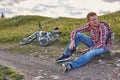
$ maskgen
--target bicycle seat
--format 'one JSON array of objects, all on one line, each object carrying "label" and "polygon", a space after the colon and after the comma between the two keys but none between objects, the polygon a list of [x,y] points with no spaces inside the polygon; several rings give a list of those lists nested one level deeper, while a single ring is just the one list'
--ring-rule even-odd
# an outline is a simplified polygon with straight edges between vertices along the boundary
[{"label": "bicycle seat", "polygon": [[60,28],[56,27],[52,30],[58,30]]}]

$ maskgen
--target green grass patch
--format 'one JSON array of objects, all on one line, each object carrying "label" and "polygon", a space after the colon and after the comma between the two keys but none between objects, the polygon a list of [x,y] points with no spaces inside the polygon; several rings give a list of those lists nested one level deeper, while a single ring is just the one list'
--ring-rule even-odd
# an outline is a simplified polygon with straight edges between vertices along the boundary
[{"label": "green grass patch", "polygon": [[18,80],[23,79],[24,76],[19,74],[13,73],[9,76],[12,78],[14,79],[12,80]]},{"label": "green grass patch", "polygon": [[0,66],[0,80],[22,80],[24,76],[16,73],[12,71],[12,70],[7,67],[5,67],[1,65]]}]

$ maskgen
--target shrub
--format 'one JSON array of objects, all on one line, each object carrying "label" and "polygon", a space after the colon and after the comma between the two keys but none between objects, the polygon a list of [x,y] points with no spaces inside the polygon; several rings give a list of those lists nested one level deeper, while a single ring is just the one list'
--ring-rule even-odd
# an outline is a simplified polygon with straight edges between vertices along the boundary
[{"label": "shrub", "polygon": [[13,73],[9,76],[15,80],[18,80],[23,79],[23,75],[15,74],[17,73]]}]

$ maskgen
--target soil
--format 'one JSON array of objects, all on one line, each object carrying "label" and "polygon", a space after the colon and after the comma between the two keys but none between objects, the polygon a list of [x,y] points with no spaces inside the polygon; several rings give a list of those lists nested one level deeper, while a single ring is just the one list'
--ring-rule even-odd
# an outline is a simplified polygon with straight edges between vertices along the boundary
[{"label": "soil", "polygon": [[106,59],[100,58],[94,59],[90,62],[84,66],[80,68],[76,69],[74,69],[66,73],[63,73],[61,69],[61,63],[56,63],[55,60],[57,58],[47,58],[43,60],[41,57],[34,57],[30,55],[26,55],[10,53],[10,52],[4,50],[0,50],[0,64],[6,66],[10,67],[10,68],[19,73],[24,75],[24,79],[22,80],[119,80],[120,78],[120,66],[115,66],[115,60],[116,62],[119,61],[120,59],[118,56],[117,60],[115,58],[113,59]]}]

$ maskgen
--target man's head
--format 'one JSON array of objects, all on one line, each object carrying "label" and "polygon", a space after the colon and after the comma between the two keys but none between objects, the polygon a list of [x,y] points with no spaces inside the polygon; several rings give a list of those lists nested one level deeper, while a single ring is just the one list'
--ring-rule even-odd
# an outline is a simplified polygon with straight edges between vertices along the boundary
[{"label": "man's head", "polygon": [[95,12],[91,12],[89,13],[88,13],[87,17],[88,21],[91,26],[98,26],[98,22],[99,24],[98,20],[97,15]]}]

